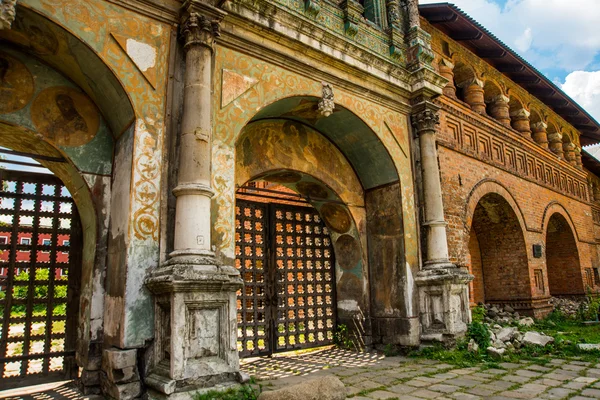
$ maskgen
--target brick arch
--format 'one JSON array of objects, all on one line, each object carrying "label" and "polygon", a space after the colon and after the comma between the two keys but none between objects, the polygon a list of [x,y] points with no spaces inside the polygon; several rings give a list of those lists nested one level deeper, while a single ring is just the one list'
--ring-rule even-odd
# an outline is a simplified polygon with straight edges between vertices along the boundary
[{"label": "brick arch", "polygon": [[[471,303],[485,302],[506,303],[531,299],[531,293],[528,260],[525,233],[526,228],[521,211],[513,197],[508,190],[497,182],[489,180],[481,182],[472,191],[467,204],[465,222],[468,236],[469,260],[470,272],[476,277],[471,284]],[[505,256],[510,253],[510,257]]]},{"label": "brick arch", "polygon": [[564,207],[556,202],[552,202],[546,209],[544,214],[542,228],[544,232],[546,265],[547,269],[547,276],[549,291],[552,296],[571,295],[579,295],[584,294],[584,290],[579,253],[577,245],[578,238],[576,229],[570,216]]},{"label": "brick arch", "polygon": [[540,230],[546,234],[550,218],[555,214],[560,214],[564,217],[572,231],[576,241],[580,241],[576,226],[573,221],[569,213],[563,205],[557,201],[552,201],[545,207],[541,222]]},{"label": "brick arch", "polygon": [[484,179],[475,185],[469,194],[463,218],[465,231],[468,235],[470,231],[474,212],[480,200],[486,195],[492,193],[496,193],[505,199],[512,208],[516,215],[523,232],[529,230],[526,223],[523,213],[520,207],[513,196],[506,187],[496,180],[490,179]]}]

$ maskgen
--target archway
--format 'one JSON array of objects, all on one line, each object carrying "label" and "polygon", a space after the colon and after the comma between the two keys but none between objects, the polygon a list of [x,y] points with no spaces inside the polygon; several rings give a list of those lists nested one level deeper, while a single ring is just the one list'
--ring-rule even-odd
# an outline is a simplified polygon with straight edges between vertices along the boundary
[{"label": "archway", "polygon": [[546,260],[549,290],[551,296],[574,295],[580,295],[585,293],[583,285],[579,256],[576,239],[570,225],[564,216],[557,212],[552,214],[547,224],[546,233]]},{"label": "archway", "polygon": [[[323,117],[318,110],[318,99],[310,97],[295,97],[281,100],[261,110],[244,129],[236,144],[236,182],[239,187],[250,181],[263,179],[280,185],[304,197],[316,211],[329,232],[335,255],[335,283],[337,298],[333,309],[337,315],[337,321],[355,329],[359,343],[371,335],[371,328],[365,320],[371,315],[401,318],[406,315],[405,295],[406,273],[404,258],[401,197],[398,175],[385,148],[375,135],[357,116],[338,105],[330,117]],[[382,332],[381,336],[404,334],[399,330],[393,333]]]},{"label": "archway", "polygon": [[[52,172],[71,195],[81,222],[81,234],[77,236],[82,242],[80,262],[79,297],[69,298],[69,303],[78,305],[79,311],[74,321],[67,326],[70,335],[75,337],[75,356],[80,367],[97,369],[97,361],[101,355],[101,347],[92,342],[102,340],[104,285],[110,210],[113,157],[117,138],[131,136],[134,113],[127,95],[112,71],[91,48],[58,24],[25,7],[19,7],[13,28],[0,31],[0,39],[4,45],[0,56],[0,146],[27,154]],[[20,384],[29,382],[21,379]]]},{"label": "archway", "polygon": [[[2,321],[0,340],[0,388],[11,388],[26,384],[36,384],[56,380],[72,379],[78,376],[75,359],[81,276],[83,238],[79,213],[70,192],[58,178],[29,158],[10,155],[2,161],[5,166],[0,166],[0,317]],[[23,171],[25,165],[30,171]]]},{"label": "archway", "polygon": [[495,193],[490,193],[483,196],[478,202],[473,215],[469,245],[469,249],[472,266],[472,273],[476,276],[472,288],[475,302],[508,303],[531,299],[531,293],[527,254],[523,230],[515,212],[507,200]]}]

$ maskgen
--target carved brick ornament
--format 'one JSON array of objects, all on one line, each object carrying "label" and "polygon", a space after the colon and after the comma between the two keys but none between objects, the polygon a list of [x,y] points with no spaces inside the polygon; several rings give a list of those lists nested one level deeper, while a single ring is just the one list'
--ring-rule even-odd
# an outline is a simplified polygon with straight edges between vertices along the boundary
[{"label": "carved brick ornament", "polygon": [[10,29],[12,23],[15,19],[16,11],[16,6],[17,0],[0,0],[0,29]]},{"label": "carved brick ornament", "polygon": [[426,109],[413,115],[412,116],[412,123],[415,130],[417,134],[426,133],[426,132],[435,131],[440,122],[440,118],[437,111]]}]

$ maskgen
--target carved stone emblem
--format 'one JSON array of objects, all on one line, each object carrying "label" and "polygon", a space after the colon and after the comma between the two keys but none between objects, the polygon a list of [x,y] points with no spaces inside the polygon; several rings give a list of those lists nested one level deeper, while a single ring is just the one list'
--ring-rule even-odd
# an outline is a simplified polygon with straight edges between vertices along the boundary
[{"label": "carved stone emblem", "polygon": [[15,20],[16,10],[16,6],[17,0],[0,0],[0,29],[10,29],[13,21]]},{"label": "carved stone emblem", "polygon": [[330,84],[323,82],[322,97],[318,104],[318,109],[323,116],[326,117],[330,116],[333,112],[335,108],[333,88]]}]

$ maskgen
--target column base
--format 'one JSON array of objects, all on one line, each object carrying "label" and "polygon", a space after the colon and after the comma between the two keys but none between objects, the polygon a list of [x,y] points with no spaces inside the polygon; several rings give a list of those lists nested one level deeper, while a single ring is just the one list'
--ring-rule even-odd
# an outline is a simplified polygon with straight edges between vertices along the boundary
[{"label": "column base", "polygon": [[[468,284],[474,277],[466,269],[457,267],[446,261],[432,264],[420,271],[415,278],[415,282],[418,287],[421,328],[421,342],[438,342],[451,343],[465,334],[467,329],[467,324],[471,322],[471,317],[469,305]],[[432,268],[433,264],[440,267]]]},{"label": "column base", "polygon": [[146,280],[146,285],[155,296],[155,334],[153,367],[146,383],[152,390],[155,398],[189,398],[199,390],[213,388],[219,385],[234,385],[240,380],[237,344],[237,318],[236,291],[244,286],[238,271],[234,267],[217,265],[209,255],[182,255],[173,259],[154,271]]}]

